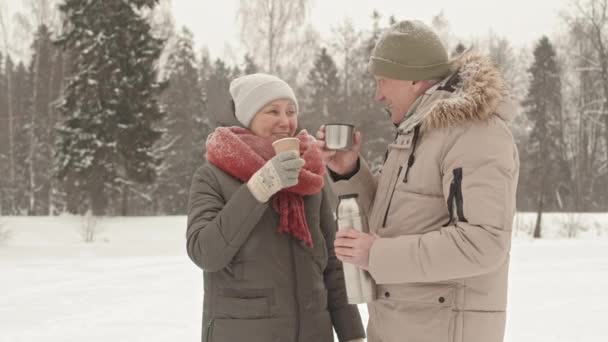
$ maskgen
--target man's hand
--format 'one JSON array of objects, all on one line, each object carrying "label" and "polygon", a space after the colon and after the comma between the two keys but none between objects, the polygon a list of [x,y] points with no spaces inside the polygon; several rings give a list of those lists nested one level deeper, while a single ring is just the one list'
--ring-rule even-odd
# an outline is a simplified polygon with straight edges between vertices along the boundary
[{"label": "man's hand", "polygon": [[336,239],[334,243],[336,256],[341,261],[350,263],[365,270],[368,270],[369,264],[369,256],[371,248],[374,242],[379,236],[375,234],[368,234],[352,229],[339,229],[336,234]]},{"label": "man's hand", "polygon": [[335,173],[342,175],[348,174],[354,171],[356,167],[360,149],[361,149],[362,139],[360,131],[355,131],[353,138],[353,145],[351,149],[347,151],[339,151],[327,149],[325,141],[325,125],[322,125],[316,133],[317,142],[317,146],[321,152],[322,160],[327,167]]}]

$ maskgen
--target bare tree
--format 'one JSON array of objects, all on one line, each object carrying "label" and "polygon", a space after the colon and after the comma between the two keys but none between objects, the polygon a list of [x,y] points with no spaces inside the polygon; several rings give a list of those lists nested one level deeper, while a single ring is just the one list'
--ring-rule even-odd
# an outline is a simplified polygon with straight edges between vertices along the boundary
[{"label": "bare tree", "polygon": [[164,39],[167,39],[176,34],[176,28],[175,19],[172,13],[171,7],[172,5],[172,0],[159,0],[157,6],[151,9],[144,9],[144,11],[150,11],[143,16],[147,19],[151,26],[151,31],[154,36]]},{"label": "bare tree", "polygon": [[350,103],[349,98],[351,94],[350,88],[352,75],[351,72],[356,66],[355,56],[353,56],[361,43],[361,35],[357,33],[350,19],[346,19],[337,28],[332,29],[333,37],[332,47],[336,50],[337,55],[341,57],[342,61],[343,90],[344,106],[344,110],[346,113],[350,113]]},{"label": "bare tree", "polygon": [[160,0],[157,6],[152,9],[145,9],[149,12],[144,16],[150,24],[151,28],[151,32],[153,36],[164,40],[165,44],[156,66],[159,71],[158,75],[158,79],[162,81],[166,79],[165,70],[166,72],[166,64],[170,54],[174,50],[177,38],[175,19],[171,11],[171,4],[172,0]]},{"label": "bare tree", "polygon": [[[54,93],[58,95],[50,81],[54,69],[51,64],[59,59],[49,41],[61,31],[61,22],[56,0],[24,0],[25,13],[18,12],[13,16],[16,28],[14,35],[16,41],[30,41],[32,36],[37,36],[31,48],[31,64],[32,102],[28,114],[29,118],[26,127],[28,138],[28,154],[27,158],[28,174],[28,214],[39,214],[41,210],[37,209],[39,201],[47,214],[53,213],[51,208],[53,189],[52,178],[48,173],[52,159],[55,116],[50,95]],[[41,190],[44,195],[39,200],[36,193]]]},{"label": "bare tree", "polygon": [[97,217],[93,215],[92,211],[89,209],[82,218],[81,224],[79,232],[82,239],[84,243],[94,243],[100,232],[100,228],[98,225],[98,221]]},{"label": "bare tree", "polygon": [[282,62],[287,60],[302,50],[290,50],[286,48],[288,44],[288,38],[301,30],[306,20],[309,9],[309,0],[241,0],[236,19],[240,21],[241,31],[241,38],[249,53],[253,55],[257,61],[263,61],[266,72],[276,73]]},{"label": "bare tree", "polygon": [[61,26],[60,14],[57,5],[58,7],[59,0],[24,0],[26,11],[27,9],[27,15],[22,13],[17,13],[16,17],[19,22],[29,27],[27,32],[31,32],[41,25],[45,25],[52,31],[56,32],[60,30]]},{"label": "bare tree", "polygon": [[[576,0],[571,3],[575,10],[573,15],[565,19],[572,24],[572,20],[578,20],[585,24],[581,28],[586,34],[584,35],[589,41],[594,52],[595,56],[590,62],[590,67],[598,71],[601,78],[601,88],[603,92],[601,115],[601,121],[603,125],[603,133],[605,144],[605,160],[604,162],[608,164],[608,31],[608,0]],[[605,171],[605,178],[608,178],[608,165],[602,166]],[[608,199],[604,198],[607,203]]]},{"label": "bare tree", "polygon": [[565,65],[563,79],[565,99],[565,123],[564,127],[568,133],[567,145],[572,177],[572,191],[573,209],[578,212],[597,208],[594,198],[595,189],[601,188],[601,145],[603,124],[602,119],[604,105],[601,74],[596,66],[595,50],[591,41],[587,36],[588,28],[584,27],[589,24],[584,20],[573,18],[565,18],[569,24],[568,30],[559,45],[562,51],[561,55],[566,57],[563,63]]},{"label": "bare tree", "polygon": [[520,101],[524,99],[529,83],[526,69],[530,61],[525,60],[524,56],[529,54],[529,51],[524,51],[524,53],[518,53],[512,46],[507,38],[499,36],[493,32],[490,32],[484,45],[490,57],[497,66],[508,85],[511,95]]},{"label": "bare tree", "polygon": [[450,24],[443,10],[441,10],[437,15],[433,16],[431,24],[432,27],[439,37],[444,45],[445,49],[449,51],[451,47],[452,38],[451,37],[451,29]]},{"label": "bare tree", "polygon": [[0,220],[0,244],[1,244],[6,241],[11,237],[11,231],[5,228],[4,226],[4,222],[1,222]]},{"label": "bare tree", "polygon": [[313,67],[315,57],[317,52],[320,48],[320,44],[321,38],[319,33],[309,24],[299,32],[290,37],[285,50],[290,52],[284,56],[290,56],[281,62],[277,69],[277,74],[283,77],[287,82],[295,87],[302,84],[305,80],[307,75],[307,71]]}]

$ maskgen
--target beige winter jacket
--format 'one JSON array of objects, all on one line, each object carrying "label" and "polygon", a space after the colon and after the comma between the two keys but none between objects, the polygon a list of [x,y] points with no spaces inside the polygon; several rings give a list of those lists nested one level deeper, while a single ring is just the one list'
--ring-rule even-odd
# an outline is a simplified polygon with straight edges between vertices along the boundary
[{"label": "beige winter jacket", "polygon": [[358,193],[360,204],[366,213],[371,231],[379,235],[370,252],[370,272],[377,284],[377,299],[369,305],[368,342],[501,342],[504,335],[509,255],[519,164],[518,153],[507,122],[514,116],[514,108],[506,97],[502,78],[488,59],[469,52],[456,63],[457,71],[430,89],[414,103],[415,113],[424,113],[422,122],[418,129],[400,132],[395,141],[389,145],[387,157],[379,177],[373,177],[364,162],[352,178],[332,183],[337,195]]}]

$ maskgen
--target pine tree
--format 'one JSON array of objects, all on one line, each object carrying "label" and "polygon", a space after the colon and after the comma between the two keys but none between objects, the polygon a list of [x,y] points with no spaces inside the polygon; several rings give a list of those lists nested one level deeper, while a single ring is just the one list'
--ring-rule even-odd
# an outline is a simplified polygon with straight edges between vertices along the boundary
[{"label": "pine tree", "polygon": [[456,57],[460,55],[467,50],[466,49],[466,48],[462,42],[459,42],[453,50],[452,49],[451,56],[452,58]]},{"label": "pine tree", "polygon": [[15,149],[16,151],[15,141],[17,132],[15,132],[16,125],[15,124],[14,95],[14,64],[9,53],[4,60],[4,71],[3,88],[0,97],[4,98],[4,112],[3,117],[6,129],[6,143],[4,160],[6,160],[6,178],[3,182],[3,197],[4,203],[3,208],[3,213],[17,214],[17,192],[16,188],[17,182],[17,171]]},{"label": "pine tree", "polygon": [[259,68],[255,62],[252,56],[248,54],[246,54],[244,60],[245,58],[244,69],[244,74],[247,75],[257,73],[259,72]]},{"label": "pine tree", "polygon": [[205,104],[208,110],[207,83],[213,70],[213,65],[212,67],[209,51],[207,47],[204,47],[201,51],[197,69],[198,69],[198,79],[201,89],[201,95]]},{"label": "pine tree", "polygon": [[328,121],[343,121],[348,118],[345,117],[346,113],[341,112],[340,99],[340,83],[338,77],[338,72],[334,61],[325,48],[322,48],[318,54],[315,60],[313,69],[309,72],[308,77],[307,88],[309,92],[307,104],[300,121],[300,126],[307,129],[311,132],[316,132],[321,124],[328,123]]},{"label": "pine tree", "polygon": [[105,213],[109,205],[108,196],[112,190],[122,194],[121,214],[127,215],[130,186],[134,183],[153,183],[161,157],[153,153],[153,146],[163,134],[157,126],[164,115],[158,104],[158,96],[163,87],[157,81],[154,65],[161,53],[163,42],[150,34],[150,26],[141,15],[142,10],[154,8],[158,0],[115,0],[93,1],[67,0],[59,7],[65,19],[65,31],[58,41],[60,46],[74,53],[71,68],[74,73],[66,87],[60,109],[63,119],[59,132],[60,136],[57,173],[60,179],[69,180],[74,191],[87,193],[89,205],[95,215]]},{"label": "pine tree", "polygon": [[4,66],[4,57],[1,51],[0,54],[0,174],[5,175],[0,178],[0,216],[8,213],[9,203],[8,199],[9,193],[9,183],[7,175],[9,175],[9,134],[8,99],[8,88],[5,69]]},{"label": "pine tree", "polygon": [[531,77],[531,82],[527,97],[524,103],[526,107],[526,115],[533,124],[533,128],[530,137],[530,152],[534,157],[532,161],[533,166],[531,171],[536,180],[537,206],[537,219],[534,233],[534,237],[541,237],[542,212],[556,205],[558,198],[555,194],[559,195],[560,185],[564,178],[563,172],[568,169],[563,164],[563,138],[560,126],[562,120],[561,116],[562,105],[561,82],[555,50],[547,37],[541,37],[534,50],[534,61],[529,70]]},{"label": "pine tree", "polygon": [[14,164],[16,171],[15,180],[11,187],[15,201],[14,214],[26,214],[29,202],[28,193],[28,165],[29,147],[28,126],[29,122],[28,113],[32,92],[31,81],[31,77],[22,61],[14,68],[10,58],[7,64],[7,69],[12,70],[12,82],[11,103],[13,110],[13,130],[15,135],[14,140],[14,155],[15,159]]},{"label": "pine tree", "polygon": [[41,25],[36,33],[32,47],[32,55],[29,73],[31,77],[32,97],[29,105],[27,130],[28,140],[28,155],[27,159],[28,189],[29,200],[28,211],[29,215],[48,213],[48,203],[50,184],[50,176],[48,171],[51,167],[52,155],[51,145],[53,141],[49,127],[53,126],[54,122],[50,116],[49,110],[52,99],[51,79],[53,64],[53,49],[50,32],[45,25]]},{"label": "pine tree", "polygon": [[159,176],[157,194],[153,197],[161,199],[159,211],[166,214],[184,214],[187,208],[188,192],[192,177],[197,167],[201,165],[204,158],[205,140],[210,131],[208,119],[205,114],[205,106],[197,73],[195,55],[193,49],[193,35],[188,29],[183,28],[176,38],[176,49],[169,54],[167,68],[168,86],[162,97],[162,101],[165,106],[167,114],[165,121],[166,133],[163,139],[163,145],[168,147],[165,152],[166,156],[162,170]]},{"label": "pine tree", "polygon": [[229,86],[233,72],[221,59],[217,59],[212,66],[209,66],[210,70],[204,83],[204,87],[206,90],[206,95],[207,111],[209,116],[212,120],[211,127],[217,127],[218,125],[227,124],[226,119],[231,109],[231,96],[229,92]]}]

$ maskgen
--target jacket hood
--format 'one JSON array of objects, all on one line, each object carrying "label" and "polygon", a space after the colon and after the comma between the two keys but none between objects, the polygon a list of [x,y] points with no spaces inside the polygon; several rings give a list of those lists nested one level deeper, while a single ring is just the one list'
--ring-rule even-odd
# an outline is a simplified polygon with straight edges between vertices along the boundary
[{"label": "jacket hood", "polygon": [[425,94],[429,96],[428,100],[424,100],[419,110],[426,112],[422,121],[423,129],[434,129],[455,126],[474,121],[487,121],[495,114],[505,121],[510,121],[515,115],[515,102],[508,98],[507,86],[498,69],[489,58],[474,51],[468,51],[453,61],[453,73],[438,84],[428,90]]}]

